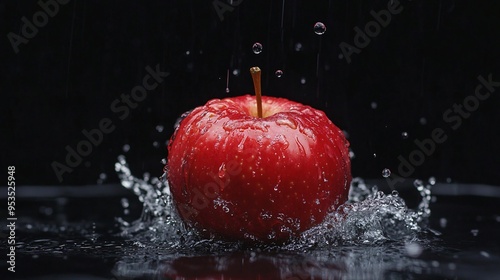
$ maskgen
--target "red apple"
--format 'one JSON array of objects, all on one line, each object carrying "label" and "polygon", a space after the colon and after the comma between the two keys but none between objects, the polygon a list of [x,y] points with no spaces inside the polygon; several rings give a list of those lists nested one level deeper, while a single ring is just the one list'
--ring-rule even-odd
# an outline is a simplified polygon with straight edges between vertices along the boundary
[{"label": "red apple", "polygon": [[168,180],[175,205],[182,219],[190,226],[205,234],[233,240],[284,241],[322,222],[326,214],[334,210],[346,201],[351,179],[348,143],[341,130],[333,124],[323,112],[287,99],[263,96],[261,100],[262,117],[258,116],[258,103],[256,97],[247,95],[231,98],[209,100],[204,106],[196,108],[181,121],[168,145]]}]

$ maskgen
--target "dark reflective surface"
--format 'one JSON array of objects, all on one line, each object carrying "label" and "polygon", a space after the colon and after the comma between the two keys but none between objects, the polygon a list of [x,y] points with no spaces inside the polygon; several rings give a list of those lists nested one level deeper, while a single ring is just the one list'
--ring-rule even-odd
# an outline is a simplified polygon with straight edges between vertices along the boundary
[{"label": "dark reflective surface", "polygon": [[[500,272],[500,246],[498,240],[500,233],[500,198],[481,196],[436,195],[432,208],[432,214],[429,220],[430,230],[423,233],[413,243],[389,242],[356,246],[339,246],[332,249],[319,248],[297,251],[248,246],[237,250],[229,249],[214,251],[208,246],[204,249],[175,251],[159,244],[155,246],[146,245],[119,237],[116,216],[131,221],[137,218],[141,209],[140,203],[133,196],[76,197],[78,193],[73,193],[72,197],[39,199],[20,198],[18,225],[16,229],[17,246],[16,251],[16,273],[7,273],[7,266],[2,262],[2,279],[18,278],[41,279],[495,279]],[[117,186],[100,185],[95,187],[113,189]],[[3,221],[2,234],[8,234]],[[6,239],[2,238],[2,246],[6,245]],[[458,185],[462,189],[470,186]]]}]

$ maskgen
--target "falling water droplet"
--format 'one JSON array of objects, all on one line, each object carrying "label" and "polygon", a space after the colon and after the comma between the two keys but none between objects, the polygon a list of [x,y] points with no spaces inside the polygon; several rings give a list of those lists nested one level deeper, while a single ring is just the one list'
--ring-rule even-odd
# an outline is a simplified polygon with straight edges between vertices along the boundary
[{"label": "falling water droplet", "polygon": [[390,175],[391,177],[391,173],[390,169],[386,168],[385,167],[382,171],[382,176],[385,178],[389,177]]},{"label": "falling water droplet", "polygon": [[167,159],[165,158],[164,157],[161,161],[161,163],[165,165],[167,163]]},{"label": "falling water droplet", "polygon": [[353,151],[349,151],[349,155],[350,159],[354,159],[355,157],[355,153]]},{"label": "falling water droplet", "polygon": [[161,125],[157,125],[156,128],[157,131],[161,133],[162,131],[163,133],[164,127]]},{"label": "falling water droplet", "polygon": [[372,109],[376,109],[378,106],[379,105],[375,102],[371,102],[370,106],[371,106]]},{"label": "falling water droplet", "polygon": [[153,143],[153,147],[158,148],[159,146],[159,142],[158,141],[154,141]]},{"label": "falling water droplet", "polygon": [[240,74],[240,70],[238,69],[234,69],[232,72],[232,73],[234,76],[238,76]]},{"label": "falling water droplet", "polygon": [[300,83],[304,85],[306,82],[306,80],[303,76],[300,80]]},{"label": "falling water droplet", "polygon": [[314,32],[318,35],[322,35],[324,34],[326,30],[326,26],[321,22],[316,22],[314,26]]},{"label": "falling water droplet", "polygon": [[447,224],[447,219],[445,218],[441,218],[439,221],[441,228],[446,228]]},{"label": "falling water droplet", "polygon": [[475,237],[478,235],[479,231],[478,229],[472,229],[471,232],[471,234]]},{"label": "falling water droplet", "polygon": [[258,42],[257,42],[255,43],[254,43],[252,47],[252,52],[253,50],[254,54],[260,54],[262,52],[263,48],[262,44]]},{"label": "falling water droplet", "polygon": [[425,125],[427,122],[426,118],[422,117],[421,117],[419,121],[421,125]]},{"label": "falling water droplet", "polygon": [[405,131],[401,133],[401,135],[403,139],[407,139],[408,137],[408,133]]},{"label": "falling water droplet", "polygon": [[281,70],[276,70],[275,75],[277,75],[275,76],[279,78],[283,75],[283,71]]},{"label": "falling water droplet", "polygon": [[128,152],[130,149],[130,145],[126,144],[122,147],[122,148],[124,152]]},{"label": "falling water droplet", "polygon": [[123,208],[128,208],[129,206],[129,202],[127,198],[122,198],[121,200],[121,204]]},{"label": "falling water droplet", "polygon": [[230,92],[229,85],[229,69],[227,69],[226,80],[226,87],[225,92],[228,93]]},{"label": "falling water droplet", "polygon": [[302,50],[302,44],[299,42],[298,41],[295,45],[295,51],[299,52],[300,51]]},{"label": "falling water droplet", "polygon": [[107,174],[105,173],[100,173],[99,178],[103,180],[106,180],[107,178]]},{"label": "falling water droplet", "polygon": [[377,156],[377,154],[375,153],[373,153],[373,157],[376,158]]},{"label": "falling water droplet", "polygon": [[431,185],[435,185],[436,183],[436,178],[434,177],[430,177],[428,180],[429,184]]}]

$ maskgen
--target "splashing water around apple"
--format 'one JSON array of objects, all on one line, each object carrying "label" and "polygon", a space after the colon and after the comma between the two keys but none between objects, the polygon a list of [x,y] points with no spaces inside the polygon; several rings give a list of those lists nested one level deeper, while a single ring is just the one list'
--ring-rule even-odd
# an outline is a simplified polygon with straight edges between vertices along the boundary
[{"label": "splashing water around apple", "polygon": [[[348,201],[335,212],[329,214],[322,223],[302,233],[299,237],[280,247],[286,250],[300,250],[319,247],[325,249],[331,246],[375,244],[386,241],[400,241],[409,242],[415,240],[424,226],[424,222],[430,214],[430,186],[417,179],[414,184],[423,199],[416,210],[409,209],[403,199],[394,191],[390,194],[385,194],[376,187],[369,188],[361,178],[354,178],[351,185]],[[150,244],[161,245],[167,250],[190,250],[197,247],[229,250],[238,248],[243,244],[199,237],[194,230],[185,227],[175,210],[166,177],[166,173],[160,178],[147,178],[141,179],[133,176],[124,156],[119,156],[115,168],[123,186],[128,189],[132,190],[143,204],[143,210],[140,218],[130,224],[119,218],[122,227],[122,234],[142,244]]]}]

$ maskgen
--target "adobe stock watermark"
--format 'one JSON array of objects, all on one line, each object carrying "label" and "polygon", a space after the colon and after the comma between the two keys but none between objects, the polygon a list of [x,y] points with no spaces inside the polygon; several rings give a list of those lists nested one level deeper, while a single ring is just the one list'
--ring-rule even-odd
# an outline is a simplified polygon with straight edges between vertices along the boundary
[{"label": "adobe stock watermark", "polygon": [[374,19],[365,24],[364,30],[358,27],[359,26],[354,27],[355,34],[353,40],[354,46],[344,41],[339,44],[339,47],[342,53],[338,55],[340,59],[345,59],[349,65],[352,61],[351,56],[354,54],[360,54],[362,49],[366,48],[370,44],[371,40],[379,35],[383,28],[387,27],[390,23],[393,15],[399,14],[403,11],[403,7],[398,0],[389,0],[387,4],[387,9],[383,9],[378,12],[371,10],[370,13],[373,18]]},{"label": "adobe stock watermark", "polygon": [[19,34],[12,32],[7,33],[7,37],[15,53],[18,54],[20,50],[19,48],[21,44],[26,44],[38,34],[39,30],[47,25],[49,21],[49,17],[52,18],[56,16],[59,12],[62,5],[69,4],[70,0],[41,0],[37,2],[41,9],[34,13],[31,21],[24,16],[21,19],[23,24],[20,30]]},{"label": "adobe stock watermark", "polygon": [[[427,158],[433,155],[438,145],[443,143],[449,138],[445,128],[437,127],[431,131],[430,137],[420,140],[414,139],[415,149],[410,152],[406,158],[401,155],[398,156],[398,173],[394,173],[389,177],[386,178],[388,184],[393,190],[396,184],[404,181],[404,178],[408,178],[415,172],[416,168],[424,164]],[[448,109],[443,112],[442,117],[443,121],[450,126],[447,128],[453,131],[459,129],[462,125],[464,120],[469,118],[473,113],[477,111],[481,103],[490,98],[492,93],[500,86],[500,82],[493,81],[492,74],[489,74],[486,80],[481,74],[478,78],[479,84],[476,86],[474,94],[469,95],[459,104],[455,103]]]},{"label": "adobe stock watermark", "polygon": [[243,2],[243,0],[236,0],[238,1],[232,0],[227,1],[217,0],[213,0],[212,4],[221,22],[222,21],[224,20],[224,13],[229,12],[231,12]]},{"label": "adobe stock watermark", "polygon": [[[116,127],[113,120],[107,117],[103,117],[99,122],[96,128],[89,130],[83,129],[81,132],[84,138],[78,142],[73,146],[68,145],[65,147],[66,153],[65,159],[63,163],[56,161],[51,162],[51,166],[59,182],[63,182],[63,175],[67,173],[71,173],[82,163],[84,159],[91,154],[94,148],[99,146],[104,141],[104,136],[113,132]],[[157,88],[169,74],[168,72],[162,72],[158,63],[154,69],[149,66],[144,67],[147,73],[142,80],[142,84],[134,87],[129,94],[121,94],[120,98],[116,98],[110,105],[110,111],[115,114],[118,120],[123,120],[129,117],[131,110],[137,108],[140,102],[144,101],[148,97],[148,92]]]}]

